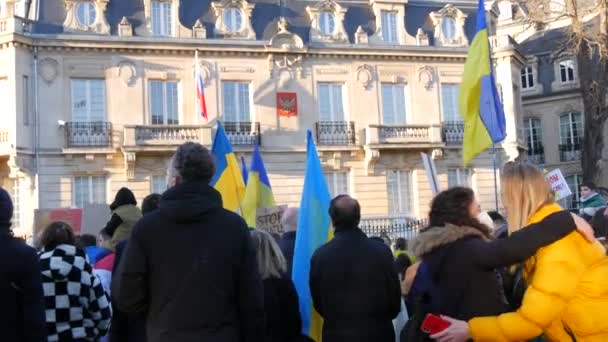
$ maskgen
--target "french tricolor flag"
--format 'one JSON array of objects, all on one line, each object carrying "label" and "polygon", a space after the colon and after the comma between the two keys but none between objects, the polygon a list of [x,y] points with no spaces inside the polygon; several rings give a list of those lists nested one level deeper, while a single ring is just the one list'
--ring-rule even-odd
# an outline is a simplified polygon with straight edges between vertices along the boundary
[{"label": "french tricolor flag", "polygon": [[195,53],[195,79],[196,85],[197,105],[197,109],[200,113],[205,119],[205,121],[208,121],[208,117],[205,98],[203,77],[199,61],[198,54],[198,49]]}]

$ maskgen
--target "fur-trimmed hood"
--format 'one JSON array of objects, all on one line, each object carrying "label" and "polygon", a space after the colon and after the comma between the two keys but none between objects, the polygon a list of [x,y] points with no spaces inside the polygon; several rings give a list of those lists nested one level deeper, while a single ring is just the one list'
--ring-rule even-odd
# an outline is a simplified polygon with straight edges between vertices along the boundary
[{"label": "fur-trimmed hood", "polygon": [[440,227],[432,227],[419,234],[418,238],[414,241],[413,248],[414,255],[419,258],[439,248],[467,237],[476,237],[484,239],[488,239],[484,233],[475,228],[467,226],[459,226],[448,224],[446,226]]}]

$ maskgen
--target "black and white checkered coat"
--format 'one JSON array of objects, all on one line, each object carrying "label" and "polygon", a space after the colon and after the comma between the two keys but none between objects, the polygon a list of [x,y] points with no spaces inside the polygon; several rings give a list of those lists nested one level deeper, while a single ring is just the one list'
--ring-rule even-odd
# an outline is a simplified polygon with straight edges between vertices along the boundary
[{"label": "black and white checkered coat", "polygon": [[87,261],[85,252],[70,245],[59,245],[55,249],[43,251],[40,255],[48,339],[48,341],[62,341],[85,340],[94,341],[107,333],[110,324],[112,312],[108,295],[106,294],[98,277],[94,274],[91,266]]}]

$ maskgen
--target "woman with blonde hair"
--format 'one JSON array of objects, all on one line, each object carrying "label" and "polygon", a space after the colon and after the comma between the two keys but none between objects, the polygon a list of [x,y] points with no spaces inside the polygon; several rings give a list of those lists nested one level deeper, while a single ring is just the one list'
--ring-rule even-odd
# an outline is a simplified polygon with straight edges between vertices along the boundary
[{"label": "woman with blonde hair", "polygon": [[[608,321],[605,317],[608,307],[608,259],[605,255],[605,248],[597,241],[589,242],[580,234],[573,232],[565,237],[537,251],[535,255],[525,262],[524,273],[528,285],[521,307],[515,312],[505,313],[497,316],[477,317],[465,322],[443,317],[452,323],[449,328],[431,337],[441,342],[454,342],[472,339],[476,341],[526,341],[541,335],[551,341],[608,341]],[[555,203],[554,196],[542,172],[538,167],[525,163],[510,162],[505,165],[502,175],[503,203],[506,209],[510,233],[526,226],[540,221],[551,214],[564,210]]]},{"label": "woman with blonde hair", "polygon": [[251,234],[256,254],[257,263],[264,287],[265,331],[265,337],[264,341],[271,342],[286,342],[295,341],[301,338],[301,319],[299,311],[299,305],[297,293],[291,280],[285,273],[287,269],[287,263],[278,245],[270,234],[262,230],[252,229]]}]

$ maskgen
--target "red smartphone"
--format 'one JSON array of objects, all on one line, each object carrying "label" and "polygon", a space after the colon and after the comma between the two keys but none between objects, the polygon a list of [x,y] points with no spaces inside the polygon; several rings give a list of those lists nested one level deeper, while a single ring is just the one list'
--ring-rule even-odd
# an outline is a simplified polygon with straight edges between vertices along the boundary
[{"label": "red smartphone", "polygon": [[433,335],[442,331],[448,328],[451,324],[451,323],[443,319],[439,316],[432,314],[427,314],[421,326],[421,331],[430,335]]}]

